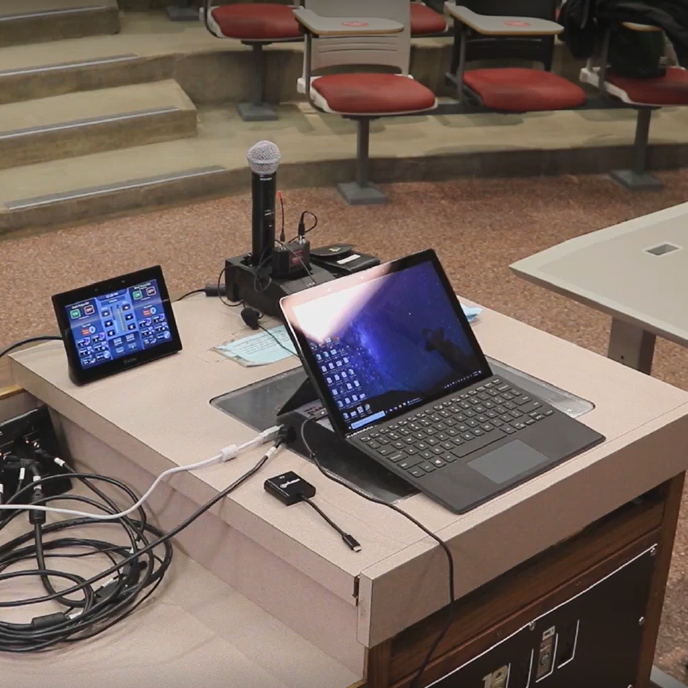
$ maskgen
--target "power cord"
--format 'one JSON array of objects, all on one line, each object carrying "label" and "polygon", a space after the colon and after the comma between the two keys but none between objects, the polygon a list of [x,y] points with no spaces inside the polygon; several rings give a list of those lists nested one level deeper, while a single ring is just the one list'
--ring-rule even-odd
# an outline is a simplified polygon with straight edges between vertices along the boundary
[{"label": "power cord", "polygon": [[[145,510],[139,509],[136,518],[121,518],[116,524],[124,533],[126,545],[105,540],[72,535],[73,529],[93,523],[82,519],[66,520],[47,525],[45,513],[33,512],[29,514],[30,531],[0,546],[0,582],[37,577],[47,593],[37,598],[1,602],[0,608],[17,608],[52,601],[63,607],[63,611],[37,616],[25,624],[0,622],[0,652],[27,653],[46,649],[65,642],[74,642],[95,636],[127,617],[149,598],[162,582],[172,560],[173,552],[171,542],[162,539],[165,533],[149,523]],[[58,499],[82,502],[111,513],[117,511],[116,504],[95,484],[100,482],[113,486],[135,502],[136,496],[125,484],[106,476],[77,473],[65,466],[65,473],[82,483],[93,496],[65,495],[45,497],[42,486],[49,481],[63,479],[63,475],[43,478],[36,472],[32,481],[10,499],[10,503],[21,493],[30,494],[33,504],[45,504]],[[52,567],[48,563],[50,559],[105,557],[111,566],[107,570],[86,581],[82,576]],[[25,513],[25,504],[16,504],[10,514],[0,522],[0,532],[12,521]],[[58,580],[74,584],[71,589],[57,591],[53,585]],[[27,569],[15,570],[20,564],[28,564]]]},{"label": "power cord", "polygon": [[448,577],[449,599],[447,622],[431,645],[420,667],[410,684],[409,688],[417,688],[421,679],[437,648],[451,627],[454,620],[455,602],[455,593],[454,578],[455,566],[453,556],[447,545],[443,540],[415,518],[395,505],[369,494],[353,485],[337,475],[325,469],[322,465],[317,455],[310,446],[305,435],[307,425],[316,418],[310,418],[301,425],[300,432],[300,438],[308,455],[323,475],[346,488],[370,502],[384,506],[400,514],[438,543],[446,555],[448,564]]},{"label": "power cord", "polygon": [[281,348],[292,356],[298,357],[296,350],[291,350],[286,346],[269,330],[260,324],[258,324],[258,328],[270,336]]},{"label": "power cord", "polygon": [[[307,210],[302,212],[298,225],[297,236],[292,239],[288,243],[295,241],[300,237],[304,237],[308,233],[314,230],[318,225],[318,217],[312,212]],[[313,218],[313,224],[308,228],[305,227],[305,217],[308,215]]]},{"label": "power cord", "polygon": [[204,294],[208,295],[207,290],[206,288],[198,288],[200,289],[195,289],[188,292],[179,297],[175,300],[177,302],[182,300],[190,296],[201,293],[206,293]]},{"label": "power cord", "polygon": [[[67,509],[48,507],[35,503],[27,505],[22,505],[22,509],[31,512],[51,513],[90,519],[97,521],[112,521],[124,518],[142,507],[160,483],[166,478],[177,473],[193,471],[233,459],[243,451],[265,443],[279,436],[282,431],[281,426],[274,426],[264,431],[251,440],[240,445],[233,444],[223,448],[218,454],[208,459],[195,463],[168,469],[158,476],[144,495],[126,510],[108,513],[104,515]],[[69,470],[65,461],[58,457],[52,457],[45,452],[34,441],[33,448],[36,455],[48,460],[52,460],[58,469]],[[0,504],[0,514],[4,511],[14,511],[16,507],[9,504],[14,500],[10,500],[5,504]],[[22,491],[18,490],[14,497]]]},{"label": "power cord", "polygon": [[[43,526],[44,514],[34,517],[34,530],[0,546],[0,582],[38,576],[46,589],[46,595],[21,600],[0,602],[0,609],[21,607],[55,601],[66,607],[66,611],[37,617],[27,624],[0,623],[0,651],[26,653],[45,649],[64,642],[72,642],[92,637],[111,627],[135,611],[159,586],[171,562],[173,538],[261,469],[285,441],[286,433],[280,430],[273,445],[254,466],[166,534],[148,523],[145,511],[139,507],[139,519],[122,518],[119,523],[125,528],[131,547],[125,547],[102,541],[73,538],[45,541],[43,536],[75,527],[93,525],[93,519],[76,519]],[[68,572],[49,569],[39,563],[39,567],[23,571],[5,571],[9,566],[34,558],[65,557],[88,556],[101,553],[113,563],[108,569],[88,579]],[[136,495],[125,485],[105,476],[73,472],[66,464],[63,468],[71,478],[80,480],[101,498],[102,502],[74,495],[45,498],[38,489],[44,484],[61,476],[37,479],[21,491],[34,490],[34,500],[43,503],[57,499],[83,501],[110,513],[118,511],[116,505],[91,482],[100,481],[116,486],[136,502]],[[15,518],[25,510],[27,506],[17,504],[12,512],[0,524],[0,532]],[[49,578],[61,578],[74,584],[66,589],[55,591]],[[71,596],[80,592],[84,599],[72,600]],[[75,548],[85,548],[87,552],[73,553]],[[163,547],[163,555],[155,554],[155,549]],[[35,544],[25,546],[33,539]],[[151,541],[148,534],[156,535]]]},{"label": "power cord", "polygon": [[347,533],[342,529],[331,519],[326,515],[322,509],[309,498],[303,498],[302,501],[307,504],[317,512],[341,537],[344,542],[353,552],[361,552],[361,545],[351,534]]},{"label": "power cord", "polygon": [[[221,271],[218,276],[217,283],[217,295],[220,299],[223,304],[229,307],[237,307],[242,305],[244,303],[242,301],[236,302],[232,302],[226,298],[226,285],[223,293],[221,286],[222,278],[226,272],[226,265]],[[207,294],[207,287],[206,292]]]},{"label": "power cord", "polygon": [[0,358],[1,358],[12,351],[16,349],[32,343],[47,341],[63,341],[62,336],[52,335],[41,335],[27,338],[16,342],[0,350]]}]

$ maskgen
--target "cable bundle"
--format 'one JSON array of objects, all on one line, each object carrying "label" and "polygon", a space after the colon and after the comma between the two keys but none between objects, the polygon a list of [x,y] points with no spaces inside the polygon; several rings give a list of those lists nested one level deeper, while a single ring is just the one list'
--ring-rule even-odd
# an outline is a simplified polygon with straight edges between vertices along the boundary
[{"label": "cable bundle", "polygon": [[[131,515],[107,522],[109,528],[118,528],[126,535],[126,544],[115,544],[107,540],[84,537],[84,530],[94,526],[103,527],[103,521],[86,518],[75,518],[46,525],[46,512],[24,510],[19,503],[16,510],[0,511],[0,534],[15,519],[27,516],[31,528],[24,534],[0,546],[0,590],[12,584],[28,579],[37,579],[45,590],[45,595],[13,601],[0,601],[0,619],[5,608],[30,607],[51,601],[62,607],[62,611],[33,617],[30,622],[21,624],[0,621],[0,651],[20,653],[38,651],[66,642],[73,642],[92,637],[106,630],[129,615],[151,596],[162,581],[172,561],[173,550],[170,538],[149,522],[143,506],[139,506]],[[86,504],[104,514],[118,514],[121,508],[99,488],[99,484],[113,486],[135,505],[138,496],[124,484],[112,478],[95,474],[75,473],[64,464],[63,468],[71,478],[85,486],[89,494],[84,496],[73,494],[46,497],[42,485],[65,476],[34,477],[34,481],[15,494],[8,504],[14,503],[18,498],[36,505],[47,505],[58,500]],[[106,556],[110,564],[107,569],[89,578],[53,567],[50,562],[57,558],[68,559]]]},{"label": "cable bundle", "polygon": [[[62,459],[49,455],[34,441],[33,448],[36,455],[52,462],[63,470],[64,474],[42,477],[34,472],[33,482],[18,490],[6,504],[0,503],[0,534],[15,519],[27,514],[32,530],[0,546],[0,594],[9,583],[25,579],[39,579],[46,593],[42,596],[6,602],[0,596],[0,652],[24,653],[45,650],[61,643],[83,640],[99,634],[130,615],[156,591],[170,566],[173,554],[172,539],[263,468],[287,439],[286,428],[274,425],[241,445],[228,445],[212,458],[196,463],[169,469],[159,475],[141,499],[121,481],[102,475],[74,472]],[[269,442],[273,444],[257,463],[167,533],[149,523],[143,505],[164,477],[232,460],[241,452]],[[106,570],[89,578],[51,568],[47,560],[55,558],[81,558],[105,555],[111,564]],[[64,611],[34,617],[24,625],[1,621],[3,609],[34,606],[55,601]],[[127,544],[122,545],[102,540],[69,535],[70,530],[104,524],[120,528],[126,535]],[[65,475],[83,484],[91,494],[87,496],[65,494],[46,496],[42,487],[53,480],[64,480]],[[123,510],[101,490],[97,483],[111,485],[123,493],[132,505]],[[86,504],[96,509],[93,513],[48,506],[58,500]],[[47,512],[73,518],[46,525]],[[57,590],[54,585],[59,581],[67,586]],[[19,568],[30,563],[29,568]]]}]

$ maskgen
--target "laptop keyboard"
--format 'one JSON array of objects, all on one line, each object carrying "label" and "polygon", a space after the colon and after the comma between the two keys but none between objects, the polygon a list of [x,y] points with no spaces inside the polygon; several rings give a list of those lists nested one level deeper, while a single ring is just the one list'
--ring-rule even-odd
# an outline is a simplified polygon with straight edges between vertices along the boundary
[{"label": "laptop keyboard", "polygon": [[499,378],[493,378],[479,386],[444,399],[440,403],[390,425],[371,430],[357,437],[369,449],[414,477],[419,478],[442,468],[498,440],[513,435],[553,414],[553,410],[529,395]]}]

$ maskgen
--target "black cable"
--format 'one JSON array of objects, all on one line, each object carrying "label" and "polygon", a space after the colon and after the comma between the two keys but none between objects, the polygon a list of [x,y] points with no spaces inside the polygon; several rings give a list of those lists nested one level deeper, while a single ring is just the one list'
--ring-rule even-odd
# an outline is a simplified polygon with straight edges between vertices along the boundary
[{"label": "black cable", "polygon": [[356,552],[361,551],[361,547],[360,544],[351,534],[347,533],[341,528],[316,504],[309,498],[304,497],[301,501],[306,503],[311,507],[338,533],[349,548]]},{"label": "black cable", "polygon": [[228,299],[223,297],[221,290],[221,284],[222,278],[226,273],[226,265],[221,271],[218,276],[217,283],[217,294],[221,302],[225,305],[229,307],[236,307],[241,306],[243,302],[232,302]]},{"label": "black cable", "polygon": [[279,237],[279,242],[285,242],[286,238],[285,233],[285,212],[283,196],[281,192],[278,192],[278,197],[280,202],[281,210],[281,229]]},{"label": "black cable", "polygon": [[[140,506],[135,517],[131,516],[108,522],[84,518],[61,521],[45,526],[45,512],[29,511],[29,519],[34,529],[0,546],[0,580],[33,577],[39,578],[47,592],[43,597],[2,603],[2,607],[21,607],[52,600],[64,608],[62,612],[34,618],[29,624],[10,624],[0,621],[0,651],[19,653],[38,651],[66,642],[74,642],[98,634],[130,614],[158,587],[171,563],[173,551],[171,544],[162,540],[163,532],[148,523],[144,510]],[[71,494],[43,497],[42,486],[52,480],[64,479],[64,474],[38,479],[17,492],[7,503],[12,504],[23,493],[33,491],[32,503],[46,505],[54,501],[74,501],[92,506],[107,513],[119,513],[119,507],[93,483],[99,481],[117,487],[135,503],[139,498],[125,485],[105,476],[77,473],[65,467],[65,471],[72,478],[80,481],[101,501],[85,496]],[[80,556],[93,556],[104,555],[113,566],[88,580],[75,574],[49,568],[45,559]],[[127,536],[127,545],[118,545],[102,540],[60,536],[75,528],[94,525],[123,528]],[[0,522],[0,531],[16,518],[26,513],[18,502],[17,508]],[[31,569],[7,572],[8,566],[32,561],[37,563]],[[56,590],[53,581],[63,580],[76,584],[65,590]],[[164,549],[161,556],[152,550],[161,545]],[[104,579],[114,573],[116,577],[108,581]],[[74,548],[85,550],[77,554],[73,553]],[[61,537],[45,540],[53,534]],[[141,548],[152,545],[147,552]],[[78,598],[68,597],[79,592]]]},{"label": "black cable", "polygon": [[359,496],[373,503],[384,506],[400,514],[438,543],[446,555],[448,564],[449,601],[447,622],[430,647],[420,667],[410,684],[409,688],[416,688],[435,651],[451,627],[454,620],[455,600],[454,574],[455,568],[453,556],[447,545],[443,540],[415,518],[395,505],[369,494],[353,485],[337,475],[325,469],[320,462],[316,453],[312,450],[305,437],[306,426],[316,418],[310,418],[301,425],[300,432],[301,440],[308,455],[323,475],[353,492]]},{"label": "black cable", "polygon": [[42,335],[24,339],[16,342],[0,350],[0,358],[1,358],[12,351],[25,345],[36,342],[49,341],[61,341],[64,339],[60,336],[54,335]]},{"label": "black cable", "polygon": [[281,342],[279,340],[272,332],[264,327],[258,323],[258,327],[264,332],[270,336],[281,348],[287,352],[292,356],[297,356],[298,358],[296,351],[292,350],[287,347]]},{"label": "black cable", "polygon": [[[284,441],[284,435],[280,433],[271,450],[254,466],[170,531],[164,534],[152,525],[145,523],[145,510],[139,506],[139,519],[125,517],[116,521],[105,522],[87,518],[81,518],[58,522],[41,527],[41,537],[73,527],[126,523],[136,535],[136,549],[131,555],[129,547],[114,551],[112,544],[105,543],[109,554],[114,553],[124,557],[113,566],[86,580],[69,573],[43,568],[20,571],[6,572],[6,562],[17,563],[35,552],[38,545],[25,547],[20,556],[17,549],[31,540],[35,533],[28,533],[0,546],[0,582],[33,576],[60,578],[68,580],[75,584],[63,590],[39,597],[0,603],[0,608],[25,606],[59,600],[83,590],[85,605],[75,617],[70,615],[71,610],[61,614],[39,617],[28,624],[11,624],[0,621],[0,651],[15,652],[30,652],[44,649],[62,642],[71,642],[95,636],[131,614],[158,588],[171,561],[172,553],[171,539],[260,470]],[[136,495],[126,486],[111,478],[94,474],[77,473],[69,469],[69,476],[88,484],[100,480],[119,487],[137,501]],[[13,495],[12,500],[25,490],[35,488],[63,476],[55,475],[39,480]],[[68,544],[73,547],[75,540],[71,538],[66,542],[58,540],[42,543],[44,548],[52,550]],[[100,508],[107,513],[118,513],[119,509],[105,496]],[[21,503],[0,525],[0,532],[21,510]],[[100,541],[80,539],[82,546],[92,546],[94,554],[100,552],[94,544]],[[92,586],[113,574],[118,574],[115,580],[97,588]],[[62,495],[41,499],[42,504],[66,498]],[[153,564],[140,568],[141,559],[145,554]],[[68,498],[89,503],[94,501],[70,494]],[[153,550],[164,546],[165,556],[160,558]],[[153,533],[157,539],[149,540],[147,533]],[[139,595],[147,587],[146,594]]]},{"label": "black cable", "polygon": [[[302,212],[299,222],[298,227],[298,231],[297,236],[291,239],[289,243],[291,243],[301,236],[301,237],[310,232],[314,230],[318,225],[318,217],[312,212],[307,210]],[[310,215],[314,221],[310,227],[306,229],[305,226],[305,215]]]},{"label": "black cable", "polygon": [[206,293],[206,289],[204,288],[198,288],[200,289],[195,289],[184,294],[176,299],[177,302],[182,300],[190,296],[200,293]]}]

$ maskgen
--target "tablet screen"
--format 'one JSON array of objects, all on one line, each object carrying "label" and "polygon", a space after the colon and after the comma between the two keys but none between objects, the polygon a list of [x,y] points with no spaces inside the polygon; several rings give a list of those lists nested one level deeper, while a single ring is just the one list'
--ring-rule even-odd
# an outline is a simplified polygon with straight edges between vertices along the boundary
[{"label": "tablet screen", "polygon": [[155,278],[129,287],[67,305],[65,309],[78,353],[80,368],[87,369],[167,343],[172,336],[160,293],[160,286]]}]

